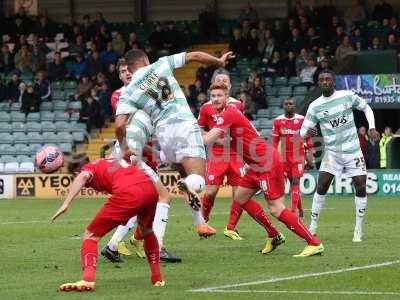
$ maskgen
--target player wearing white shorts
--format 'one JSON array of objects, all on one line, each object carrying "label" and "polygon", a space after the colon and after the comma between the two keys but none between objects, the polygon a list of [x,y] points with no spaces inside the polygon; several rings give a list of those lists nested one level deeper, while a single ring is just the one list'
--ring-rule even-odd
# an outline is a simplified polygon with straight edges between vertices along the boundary
[{"label": "player wearing white shorts", "polygon": [[129,50],[125,56],[129,69],[132,73],[132,80],[121,95],[121,101],[117,108],[116,129],[116,134],[124,156],[131,155],[125,139],[126,132],[125,127],[126,121],[133,108],[140,109],[146,112],[150,116],[155,128],[155,136],[160,146],[162,155],[166,162],[178,164],[179,170],[184,179],[179,182],[179,189],[185,193],[196,224],[196,230],[200,236],[209,236],[215,234],[215,230],[206,224],[200,210],[200,200],[197,193],[203,191],[205,184],[204,176],[205,170],[205,152],[200,129],[190,109],[183,92],[173,74],[174,69],[179,68],[192,61],[219,66],[224,66],[227,60],[233,56],[228,52],[219,59],[202,52],[181,53],[161,58],[151,65],[147,56],[142,50]]},{"label": "player wearing white shorts", "polygon": [[326,194],[334,176],[352,177],[356,193],[355,197],[356,217],[356,222],[353,237],[353,242],[362,242],[363,221],[367,206],[366,183],[366,168],[364,158],[361,151],[356,127],[354,121],[353,108],[364,112],[369,125],[370,136],[373,140],[379,138],[379,134],[375,128],[375,121],[373,111],[363,98],[359,97],[350,91],[336,91],[334,88],[334,74],[329,71],[325,71],[319,74],[319,85],[324,92],[320,97],[310,104],[304,121],[302,125],[300,134],[304,138],[318,134],[315,126],[319,123],[325,146],[325,151],[319,171],[319,176],[317,190],[313,198],[311,218],[310,232],[316,234],[320,213],[325,201]]}]

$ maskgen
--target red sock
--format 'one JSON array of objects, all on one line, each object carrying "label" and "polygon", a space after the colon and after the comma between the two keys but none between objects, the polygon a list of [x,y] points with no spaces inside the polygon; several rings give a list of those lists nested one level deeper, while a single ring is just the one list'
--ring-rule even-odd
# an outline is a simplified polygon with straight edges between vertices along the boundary
[{"label": "red sock", "polygon": [[227,228],[229,230],[235,230],[237,224],[240,218],[243,211],[243,209],[236,201],[232,201]]},{"label": "red sock", "polygon": [[301,201],[300,194],[300,189],[298,184],[294,185],[292,183],[291,190],[291,211],[294,212],[295,212],[298,207],[299,202]]},{"label": "red sock", "polygon": [[162,281],[162,276],[160,270],[159,261],[160,263],[159,252],[159,245],[156,237],[154,233],[152,232],[142,237],[144,238],[144,248],[146,255],[151,271],[151,281],[154,285],[157,281]]},{"label": "red sock", "polygon": [[214,203],[214,199],[212,199],[206,194],[204,194],[202,201],[202,213],[205,220],[207,223],[209,220],[209,218],[211,210],[213,207]]},{"label": "red sock", "polygon": [[83,280],[90,282],[94,282],[95,280],[96,271],[97,251],[97,241],[96,241],[92,239],[86,239],[82,241],[81,252],[81,262],[83,273]]},{"label": "red sock", "polygon": [[241,207],[257,222],[266,229],[267,232],[269,237],[274,237],[278,235],[278,231],[277,230],[272,224],[265,213],[264,212],[260,204],[254,200],[250,199],[245,203]]},{"label": "red sock", "polygon": [[320,241],[313,236],[306,228],[298,217],[289,210],[290,209],[285,208],[281,213],[278,219],[282,222],[292,231],[305,240],[308,244],[309,245],[316,246],[320,244]]}]

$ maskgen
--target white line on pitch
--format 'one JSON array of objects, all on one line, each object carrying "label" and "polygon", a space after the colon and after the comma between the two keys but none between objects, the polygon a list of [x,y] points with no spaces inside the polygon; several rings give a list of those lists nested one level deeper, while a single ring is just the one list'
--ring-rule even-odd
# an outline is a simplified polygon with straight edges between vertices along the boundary
[{"label": "white line on pitch", "polygon": [[211,290],[206,292],[213,293],[266,293],[289,294],[317,294],[340,295],[396,295],[396,296],[400,295],[400,292],[379,292],[357,291],[301,291],[279,290],[224,290],[220,290],[216,289],[218,290]]},{"label": "white line on pitch", "polygon": [[285,277],[280,277],[257,281],[249,282],[234,284],[220,286],[214,287],[204,288],[189,290],[191,292],[211,292],[217,290],[237,287],[257,285],[269,283],[273,283],[293,280],[313,277],[317,277],[334,274],[349,272],[367,269],[377,268],[399,264],[400,260],[396,260],[394,261],[390,261],[382,263],[362,266],[357,267],[353,267],[335,270],[323,272],[315,273],[308,273],[304,274]]}]

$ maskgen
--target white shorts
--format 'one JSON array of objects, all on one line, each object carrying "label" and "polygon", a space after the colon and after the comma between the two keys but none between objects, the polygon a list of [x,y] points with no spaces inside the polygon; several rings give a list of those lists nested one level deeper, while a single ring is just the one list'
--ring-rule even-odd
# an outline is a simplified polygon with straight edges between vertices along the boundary
[{"label": "white shorts", "polygon": [[167,163],[180,163],[185,157],[196,157],[204,159],[206,158],[205,150],[200,128],[198,125],[196,120],[190,121],[183,120],[179,122],[162,124],[158,125],[155,131],[155,135],[161,149],[164,153]]},{"label": "white shorts", "polygon": [[327,172],[338,177],[351,177],[363,175],[367,175],[365,160],[361,151],[355,154],[343,154],[337,153],[330,151],[328,151],[324,154],[319,171]]}]

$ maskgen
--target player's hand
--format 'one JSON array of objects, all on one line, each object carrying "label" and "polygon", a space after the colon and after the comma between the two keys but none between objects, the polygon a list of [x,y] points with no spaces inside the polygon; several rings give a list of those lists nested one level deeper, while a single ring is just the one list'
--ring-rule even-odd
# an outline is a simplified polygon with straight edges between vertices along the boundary
[{"label": "player's hand", "polygon": [[314,169],[315,164],[315,160],[312,153],[307,152],[306,154],[306,158],[305,169],[308,170]]},{"label": "player's hand", "polygon": [[307,130],[307,136],[309,137],[313,137],[317,135],[318,134],[318,130],[314,127],[315,128],[311,128]]},{"label": "player's hand", "polygon": [[121,155],[122,159],[129,163],[129,164],[133,163],[131,161],[131,156],[135,155],[134,154],[133,152],[128,149],[122,150],[121,148]]},{"label": "player's hand", "polygon": [[52,217],[51,221],[53,224],[55,220],[60,216],[65,213],[68,209],[68,204],[66,204],[64,203]]},{"label": "player's hand", "polygon": [[232,51],[230,51],[222,55],[220,59],[219,58],[220,63],[220,66],[225,67],[229,60],[233,59],[234,57],[235,59],[235,56]]},{"label": "player's hand", "polygon": [[375,128],[371,128],[369,131],[369,134],[372,140],[376,142],[378,142],[380,138],[380,134],[379,133]]}]

